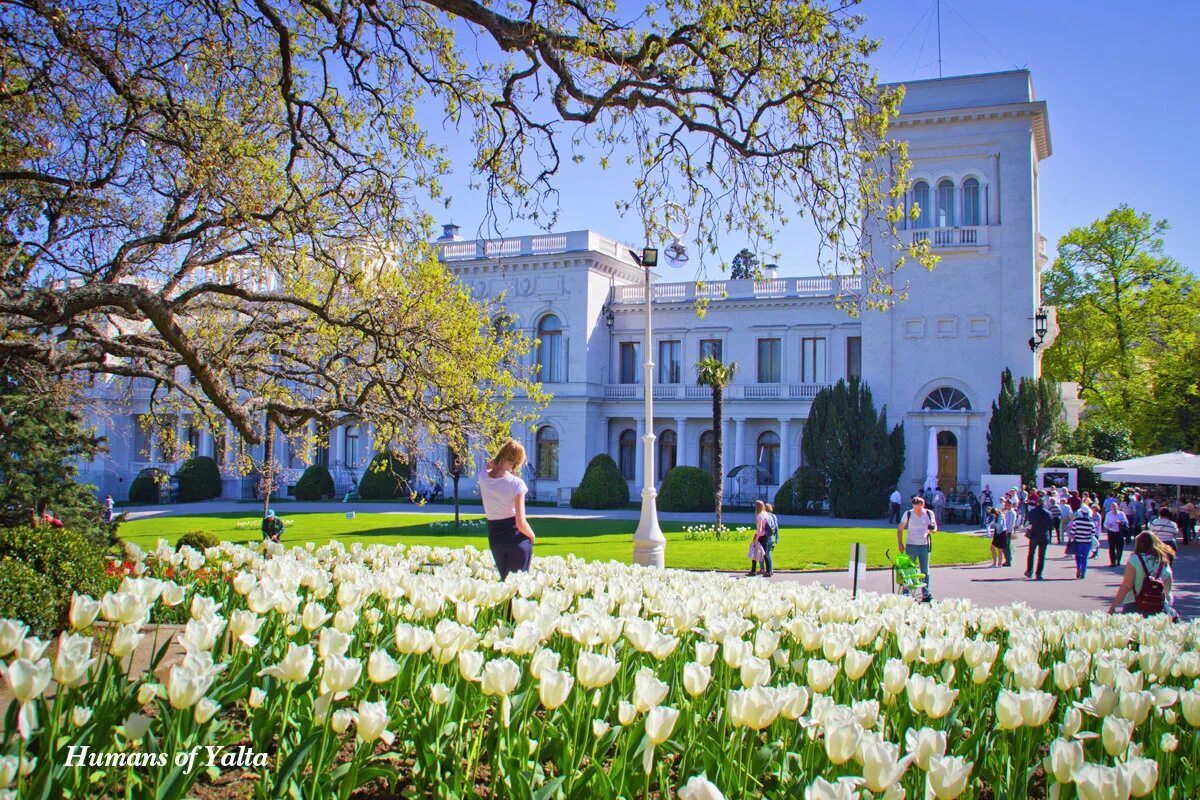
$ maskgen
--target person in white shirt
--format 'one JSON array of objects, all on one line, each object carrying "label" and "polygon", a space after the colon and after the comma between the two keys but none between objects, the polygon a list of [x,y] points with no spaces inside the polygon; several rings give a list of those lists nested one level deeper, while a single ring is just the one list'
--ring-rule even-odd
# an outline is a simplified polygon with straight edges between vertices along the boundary
[{"label": "person in white shirt", "polygon": [[477,482],[487,520],[489,545],[502,582],[511,572],[528,571],[531,565],[535,535],[525,516],[525,495],[529,489],[518,473],[527,459],[523,445],[510,438],[486,467],[486,472],[478,477]]},{"label": "person in white shirt", "polygon": [[1108,510],[1103,516],[1103,527],[1106,534],[1110,559],[1110,566],[1115,567],[1122,565],[1124,542],[1128,520],[1125,514],[1115,502],[1108,506]]},{"label": "person in white shirt", "polygon": [[1159,509],[1157,518],[1151,522],[1149,529],[1162,543],[1171,549],[1177,557],[1179,550],[1176,538],[1178,534],[1178,526],[1170,517],[1169,509],[1165,506]]},{"label": "person in white shirt", "polygon": [[918,495],[912,498],[912,509],[906,510],[899,523],[897,529],[898,547],[911,557],[917,560],[924,577],[925,599],[932,599],[929,560],[931,550],[932,534],[937,531],[937,521],[935,515],[925,507],[925,499]]},{"label": "person in white shirt", "polygon": [[891,494],[889,498],[890,508],[889,521],[898,524],[900,519],[901,510],[901,506],[903,499],[901,493],[897,487]]},{"label": "person in white shirt", "polygon": [[1001,518],[1006,535],[1004,550],[1005,558],[1004,566],[1012,566],[1012,542],[1016,532],[1017,524],[1017,519],[1016,502],[1005,501],[1002,509]]}]

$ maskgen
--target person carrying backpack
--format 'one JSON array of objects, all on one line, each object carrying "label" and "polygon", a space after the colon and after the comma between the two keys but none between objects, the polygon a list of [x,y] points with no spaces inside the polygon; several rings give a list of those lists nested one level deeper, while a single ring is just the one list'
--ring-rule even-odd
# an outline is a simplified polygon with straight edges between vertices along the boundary
[{"label": "person carrying backpack", "polygon": [[1175,616],[1171,603],[1171,594],[1173,575],[1170,565],[1171,551],[1151,532],[1143,532],[1136,537],[1133,556],[1127,562],[1122,582],[1110,607],[1109,613],[1135,613],[1148,616],[1164,613]]}]

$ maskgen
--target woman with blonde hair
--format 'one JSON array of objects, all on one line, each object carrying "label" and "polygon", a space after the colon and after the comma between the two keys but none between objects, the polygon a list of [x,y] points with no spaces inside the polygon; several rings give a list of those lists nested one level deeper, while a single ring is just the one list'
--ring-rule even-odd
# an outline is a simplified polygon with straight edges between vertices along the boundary
[{"label": "woman with blonde hair", "polygon": [[760,561],[764,562],[763,572],[766,576],[765,551],[761,539],[764,533],[766,525],[766,505],[761,499],[754,504],[756,528],[748,552],[748,557],[752,565],[746,576],[755,576],[758,572],[758,566]]},{"label": "woman with blonde hair", "polygon": [[489,544],[501,581],[511,572],[528,571],[532,558],[535,535],[525,516],[525,496],[528,490],[526,483],[519,477],[520,470],[527,458],[523,445],[510,438],[501,447],[494,458],[485,465],[487,471],[478,478],[478,485],[487,520]]},{"label": "woman with blonde hair", "polygon": [[1174,619],[1175,615],[1171,605],[1171,593],[1173,581],[1173,574],[1171,569],[1172,551],[1152,533],[1147,531],[1139,534],[1135,539],[1134,552],[1126,564],[1123,579],[1110,606],[1110,615],[1119,611],[1150,616],[1160,613],[1166,613]]}]

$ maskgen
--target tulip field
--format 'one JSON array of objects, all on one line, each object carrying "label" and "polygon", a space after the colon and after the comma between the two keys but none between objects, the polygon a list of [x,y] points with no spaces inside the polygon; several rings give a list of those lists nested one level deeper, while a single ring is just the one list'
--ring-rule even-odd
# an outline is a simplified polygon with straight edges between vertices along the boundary
[{"label": "tulip field", "polygon": [[[919,604],[898,595],[859,595],[815,585],[768,582],[555,557],[535,559],[532,571],[498,582],[489,554],[474,549],[332,544],[303,547],[222,545],[202,553],[186,548],[131,549],[108,594],[73,599],[68,630],[51,643],[33,639],[17,621],[0,621],[0,654],[9,695],[0,760],[0,792],[18,798],[180,798],[229,789],[222,797],[359,798],[808,798],[1197,798],[1200,785],[1200,624],[1125,616],[974,608],[967,600]],[[128,656],[149,643],[166,659],[168,632],[154,623],[185,620],[174,632],[183,651],[144,675],[128,676]]]}]

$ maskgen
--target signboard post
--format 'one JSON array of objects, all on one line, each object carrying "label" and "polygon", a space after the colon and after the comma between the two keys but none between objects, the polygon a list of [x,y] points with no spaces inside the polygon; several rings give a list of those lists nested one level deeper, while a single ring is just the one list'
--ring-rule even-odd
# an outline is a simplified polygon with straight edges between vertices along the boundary
[{"label": "signboard post", "polygon": [[866,565],[865,558],[865,545],[861,543],[854,543],[851,547],[849,567],[849,571],[852,578],[852,596],[856,598],[860,577],[865,580]]}]

